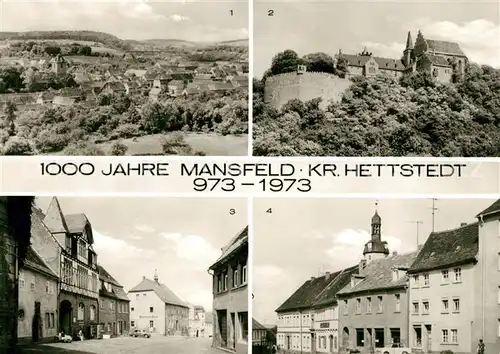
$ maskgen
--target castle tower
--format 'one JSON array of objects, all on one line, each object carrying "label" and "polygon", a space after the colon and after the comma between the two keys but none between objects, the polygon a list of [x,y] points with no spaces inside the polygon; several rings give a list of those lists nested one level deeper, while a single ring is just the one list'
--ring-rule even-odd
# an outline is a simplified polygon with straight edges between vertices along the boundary
[{"label": "castle tower", "polygon": [[375,209],[375,213],[372,218],[371,223],[371,240],[366,243],[364,247],[363,254],[366,263],[369,263],[370,261],[387,257],[389,254],[389,250],[386,242],[381,240],[381,218]]},{"label": "castle tower", "polygon": [[404,51],[403,50],[404,58],[404,64],[407,68],[410,64],[411,66],[411,56],[414,48],[413,43],[412,36],[411,38],[411,33],[409,30],[407,37],[406,47]]},{"label": "castle tower", "polygon": [[58,75],[65,74],[68,66],[66,60],[59,54],[51,60],[51,68],[54,73]]}]

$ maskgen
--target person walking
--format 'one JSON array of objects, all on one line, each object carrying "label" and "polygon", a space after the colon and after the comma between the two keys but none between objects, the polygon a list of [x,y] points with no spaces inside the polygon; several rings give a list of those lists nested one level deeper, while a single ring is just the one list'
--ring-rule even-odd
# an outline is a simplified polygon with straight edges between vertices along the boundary
[{"label": "person walking", "polygon": [[477,348],[477,354],[485,354],[485,345],[482,339],[479,339],[479,342]]}]

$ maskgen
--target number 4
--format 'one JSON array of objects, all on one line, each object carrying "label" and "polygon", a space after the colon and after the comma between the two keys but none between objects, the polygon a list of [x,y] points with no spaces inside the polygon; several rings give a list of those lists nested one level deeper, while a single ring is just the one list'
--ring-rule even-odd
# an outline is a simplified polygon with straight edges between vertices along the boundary
[{"label": "number 4", "polygon": [[272,212],[272,208],[270,208],[266,210],[266,214],[267,213],[271,214]]}]

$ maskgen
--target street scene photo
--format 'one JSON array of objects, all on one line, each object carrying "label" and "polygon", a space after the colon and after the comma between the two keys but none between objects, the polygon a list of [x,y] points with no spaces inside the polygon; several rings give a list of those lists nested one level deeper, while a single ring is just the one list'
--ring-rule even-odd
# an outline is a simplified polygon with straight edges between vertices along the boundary
[{"label": "street scene photo", "polygon": [[470,353],[498,353],[500,349],[499,303],[500,299],[500,200],[480,199],[292,199],[259,199],[254,202],[253,239],[253,283],[252,314],[260,323],[276,328],[276,344],[264,343],[253,343],[253,354],[268,353],[294,354],[299,353],[381,354],[438,353],[447,354]]},{"label": "street scene photo", "polygon": [[247,266],[248,250],[247,199],[190,199],[135,197],[0,197],[0,238],[1,252],[0,273],[4,286],[0,287],[1,353],[26,353],[125,354],[129,353],[174,354],[220,354],[230,352],[241,354],[248,352],[248,277]]},{"label": "street scene photo", "polygon": [[102,1],[4,1],[0,14],[0,155],[119,155],[248,156],[248,3],[241,1],[152,2],[144,0]]},{"label": "street scene photo", "polygon": [[256,2],[254,7],[253,96],[253,156],[402,156],[493,157],[500,156],[500,130],[498,126],[500,114],[500,3],[496,1],[416,1],[412,0],[390,1],[339,1],[329,0],[318,2],[299,0],[288,2]]}]

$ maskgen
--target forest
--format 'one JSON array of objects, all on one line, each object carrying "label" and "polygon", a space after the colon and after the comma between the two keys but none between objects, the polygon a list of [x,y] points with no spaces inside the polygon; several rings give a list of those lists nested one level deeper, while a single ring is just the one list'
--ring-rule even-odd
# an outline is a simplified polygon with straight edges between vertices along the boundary
[{"label": "forest", "polygon": [[295,70],[297,63],[309,58],[305,63],[309,66],[314,66],[316,70],[326,67],[328,71],[342,76],[344,69],[341,62],[339,67],[332,67],[329,57],[323,53],[316,53],[300,58],[292,51],[286,51],[274,57],[272,65],[261,80],[254,79],[253,104],[254,135],[253,154],[260,156],[404,156],[487,157],[500,156],[500,70],[485,65],[469,64],[463,79],[454,84],[437,83],[429,73],[421,72],[406,76],[398,80],[382,76],[367,78],[362,76],[353,78],[351,86],[344,94],[340,103],[330,103],[326,109],[319,109],[320,98],[305,102],[291,100],[278,110],[266,105],[263,98],[265,80],[267,76]]}]

